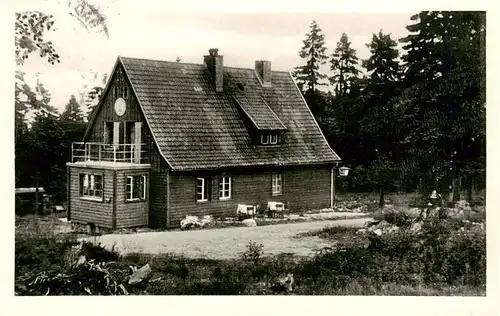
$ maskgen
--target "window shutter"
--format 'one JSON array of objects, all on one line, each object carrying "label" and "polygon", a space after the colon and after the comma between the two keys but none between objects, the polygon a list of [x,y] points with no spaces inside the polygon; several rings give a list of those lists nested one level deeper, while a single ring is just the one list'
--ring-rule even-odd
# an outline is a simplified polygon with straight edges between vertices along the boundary
[{"label": "window shutter", "polygon": [[135,146],[134,151],[134,162],[137,163],[141,163],[141,132],[142,122],[135,122],[135,137],[134,142]]},{"label": "window shutter", "polygon": [[119,144],[120,128],[120,122],[114,122],[113,125],[113,143],[114,145],[118,145]]}]

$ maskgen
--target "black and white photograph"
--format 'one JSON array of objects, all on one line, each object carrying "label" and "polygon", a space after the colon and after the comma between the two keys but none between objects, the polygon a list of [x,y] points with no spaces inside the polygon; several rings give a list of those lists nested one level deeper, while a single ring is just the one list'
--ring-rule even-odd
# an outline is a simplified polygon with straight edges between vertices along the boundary
[{"label": "black and white photograph", "polygon": [[424,6],[416,10],[357,12],[330,11],[278,12],[170,11],[169,1],[25,0],[11,13],[14,35],[15,76],[13,80],[14,190],[15,222],[13,296],[183,296],[190,295],[295,296],[486,297],[486,52],[486,35],[490,20],[486,10],[427,11]]}]

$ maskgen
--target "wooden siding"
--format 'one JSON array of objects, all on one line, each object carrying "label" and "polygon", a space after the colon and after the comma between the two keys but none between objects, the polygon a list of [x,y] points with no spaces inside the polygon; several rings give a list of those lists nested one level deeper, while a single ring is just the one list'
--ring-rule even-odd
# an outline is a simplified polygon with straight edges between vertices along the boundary
[{"label": "wooden siding", "polygon": [[[187,215],[194,215],[198,216],[209,215],[216,217],[226,217],[235,215],[237,204],[245,204],[260,205],[261,210],[266,208],[268,201],[277,201],[286,203],[291,212],[298,212],[313,209],[325,208],[330,206],[330,179],[331,166],[316,167],[276,168],[266,170],[228,172],[225,174],[232,177],[232,199],[220,201],[218,197],[219,180],[220,174],[196,173],[172,173],[170,187],[170,214],[171,218],[170,227],[178,227],[182,219]],[[196,178],[201,176],[211,177],[211,200],[206,202],[196,202]],[[272,196],[272,175],[276,172],[281,172],[283,176],[283,194],[279,196]]]},{"label": "wooden siding", "polygon": [[[137,99],[128,80],[125,81],[128,91],[128,97],[126,100],[126,110],[123,116],[116,115],[114,108],[114,103],[116,99],[114,95],[114,88],[117,83],[117,79],[114,73],[108,90],[103,97],[101,106],[93,123],[86,141],[93,142],[104,142],[104,122],[109,121],[117,121],[121,122],[128,121],[138,121],[142,122],[142,143],[146,144],[146,159],[145,163],[151,164],[150,183],[150,192],[155,192],[150,195],[148,221],[148,225],[152,227],[166,227],[168,202],[167,195],[167,176],[169,168],[164,159],[161,155],[142,112]],[[116,70],[123,68],[119,65]],[[133,221],[130,218],[125,221]],[[130,206],[131,209],[136,206]]]},{"label": "wooden siding", "polygon": [[[68,193],[69,198],[68,202],[71,213],[70,217],[72,222],[84,224],[92,223],[99,227],[112,228],[113,216],[113,203],[107,203],[107,199],[113,200],[113,181],[114,171],[102,169],[70,167],[69,170],[70,181],[69,194]],[[79,197],[79,174],[84,173],[103,174],[103,202],[98,201],[86,200]]]},{"label": "wooden siding", "polygon": [[[128,80],[124,80],[124,83],[128,91],[128,96],[125,100],[126,104],[126,108],[125,112],[122,116],[118,116],[115,112],[114,107],[114,103],[118,97],[114,95],[115,87],[118,85],[116,72],[121,69],[123,74],[124,74],[122,66],[118,66],[111,80],[108,91],[103,95],[102,104],[92,125],[87,141],[92,142],[104,142],[104,122],[108,121],[117,122],[143,122],[143,127],[146,124],[142,113],[139,106],[138,101],[132,91],[132,88]],[[143,140],[146,133],[143,131]]]},{"label": "wooden siding", "polygon": [[149,226],[155,228],[164,227],[168,227],[168,188],[169,170],[164,162],[157,166],[151,166],[150,193]]},{"label": "wooden siding", "polygon": [[[134,175],[146,175],[149,180],[149,170],[145,170],[133,170],[135,171],[120,170],[116,171],[116,228],[146,226],[148,223],[148,200],[150,199],[148,192],[145,201],[126,201],[126,177]],[[145,187],[149,188],[149,183],[147,183]]]}]

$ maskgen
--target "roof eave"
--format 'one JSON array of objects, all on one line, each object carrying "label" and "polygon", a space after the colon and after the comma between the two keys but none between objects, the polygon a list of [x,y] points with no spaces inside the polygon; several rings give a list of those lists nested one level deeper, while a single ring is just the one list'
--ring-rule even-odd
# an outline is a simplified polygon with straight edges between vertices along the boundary
[{"label": "roof eave", "polygon": [[312,112],[307,104],[306,100],[305,100],[303,95],[293,78],[292,72],[288,72],[291,81],[295,87],[303,102],[311,116],[314,122],[325,142],[328,147],[335,156],[339,158],[338,162],[339,161],[342,161],[340,157],[330,146],[327,140],[312,113]]},{"label": "roof eave", "polygon": [[127,69],[125,65],[122,61],[120,55],[118,58],[123,67],[124,71],[125,74],[132,88],[134,94],[138,102],[139,106],[147,125],[160,154],[165,161],[171,170],[172,168],[173,170],[173,166],[166,157],[162,151],[159,145],[156,137],[153,131],[153,129],[151,129],[151,125],[146,115],[140,99],[138,96],[137,92],[134,85],[130,79],[130,77],[127,71]]},{"label": "roof eave", "polygon": [[102,96],[96,106],[96,110],[94,112],[87,125],[87,126],[83,139],[84,143],[87,138],[93,125],[99,111],[103,103],[104,97],[107,93],[111,84],[112,79],[118,65],[121,61],[120,60],[120,56],[118,56],[113,67],[105,87],[101,95]]}]

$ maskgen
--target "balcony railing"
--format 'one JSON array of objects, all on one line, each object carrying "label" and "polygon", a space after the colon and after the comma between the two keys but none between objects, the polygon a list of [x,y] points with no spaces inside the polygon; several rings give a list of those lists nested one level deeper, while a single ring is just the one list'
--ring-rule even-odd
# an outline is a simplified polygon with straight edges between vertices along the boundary
[{"label": "balcony railing", "polygon": [[72,145],[72,162],[90,161],[101,162],[128,163],[136,164],[147,163],[147,155],[145,144],[110,144],[90,142],[74,142]]}]

